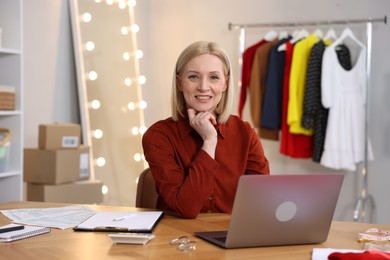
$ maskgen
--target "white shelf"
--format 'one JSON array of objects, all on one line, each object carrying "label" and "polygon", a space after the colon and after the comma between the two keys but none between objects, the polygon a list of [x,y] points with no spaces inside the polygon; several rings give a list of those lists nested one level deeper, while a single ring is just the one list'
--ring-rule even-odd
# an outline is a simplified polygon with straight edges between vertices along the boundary
[{"label": "white shelf", "polygon": [[2,31],[0,54],[0,85],[14,86],[15,90],[15,110],[0,110],[0,128],[8,128],[12,134],[9,151],[8,163],[8,167],[4,172],[0,172],[0,203],[23,200],[23,98],[23,73],[22,40],[23,32],[22,27],[23,23],[22,6],[22,0],[0,0],[0,27]]},{"label": "white shelf", "polygon": [[21,53],[21,51],[16,49],[0,48],[0,55],[20,55]]}]

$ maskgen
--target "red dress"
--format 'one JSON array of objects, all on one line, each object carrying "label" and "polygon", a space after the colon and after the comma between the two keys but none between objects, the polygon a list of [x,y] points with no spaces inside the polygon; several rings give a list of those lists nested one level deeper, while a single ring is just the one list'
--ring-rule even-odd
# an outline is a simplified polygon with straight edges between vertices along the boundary
[{"label": "red dress", "polygon": [[286,42],[285,68],[283,81],[282,112],[281,132],[280,141],[280,152],[285,155],[289,156],[293,158],[305,158],[303,159],[311,158],[313,153],[313,149],[312,136],[309,136],[301,134],[293,134],[289,132],[289,127],[287,123],[287,116],[289,93],[289,83],[291,64],[294,46],[290,42]]}]

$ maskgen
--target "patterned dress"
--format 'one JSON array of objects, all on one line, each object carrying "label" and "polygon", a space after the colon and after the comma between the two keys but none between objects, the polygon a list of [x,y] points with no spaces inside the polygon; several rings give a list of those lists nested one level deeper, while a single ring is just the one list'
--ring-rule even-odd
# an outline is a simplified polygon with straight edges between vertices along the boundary
[{"label": "patterned dress", "polygon": [[[322,106],[321,99],[321,74],[323,54],[325,50],[326,46],[330,44],[330,42],[326,43],[321,40],[312,47],[309,60],[306,82],[302,121],[302,126],[308,129],[313,128],[313,155],[312,160],[315,162],[320,162],[324,147],[328,114],[328,110]],[[336,47],[337,56],[341,66],[347,70],[351,70],[351,59],[349,50],[347,46],[343,44],[341,44]]]}]

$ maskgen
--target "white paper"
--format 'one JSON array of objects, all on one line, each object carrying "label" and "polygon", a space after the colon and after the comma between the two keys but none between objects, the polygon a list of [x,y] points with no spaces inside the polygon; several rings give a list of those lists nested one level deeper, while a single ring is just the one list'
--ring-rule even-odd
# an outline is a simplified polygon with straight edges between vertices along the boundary
[{"label": "white paper", "polygon": [[[134,212],[112,212],[107,211],[103,212],[98,212],[90,218],[76,227],[80,229],[90,230],[109,228],[116,229],[114,228],[130,231],[151,231],[154,226],[162,215],[162,211],[156,211]],[[124,219],[118,220],[114,220],[122,218]]]},{"label": "white paper", "polygon": [[23,209],[1,210],[0,212],[7,217],[12,220],[12,222],[26,225],[30,225],[48,227],[63,229],[71,228],[76,226],[84,221],[96,213],[96,211],[84,206],[66,206],[68,207],[44,208],[27,208]]}]

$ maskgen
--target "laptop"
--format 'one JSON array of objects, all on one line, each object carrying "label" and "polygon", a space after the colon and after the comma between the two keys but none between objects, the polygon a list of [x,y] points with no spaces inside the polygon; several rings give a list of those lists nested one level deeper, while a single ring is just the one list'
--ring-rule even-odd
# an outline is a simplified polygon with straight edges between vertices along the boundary
[{"label": "laptop", "polygon": [[308,175],[244,175],[240,177],[236,193],[229,226],[227,231],[215,231],[195,232],[196,236],[224,248],[235,248],[308,244],[314,244],[326,242],[343,181],[343,174],[310,174]]}]

